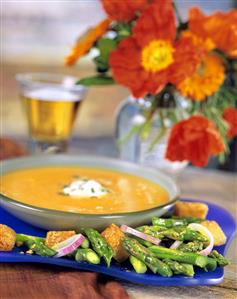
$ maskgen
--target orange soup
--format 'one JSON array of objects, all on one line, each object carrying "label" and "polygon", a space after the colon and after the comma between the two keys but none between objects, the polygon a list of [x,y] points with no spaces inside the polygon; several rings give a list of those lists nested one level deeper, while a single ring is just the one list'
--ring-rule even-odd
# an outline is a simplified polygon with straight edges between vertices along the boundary
[{"label": "orange soup", "polygon": [[39,207],[50,209],[87,214],[104,214],[123,213],[144,210],[166,203],[169,197],[168,192],[163,188],[157,184],[140,177],[114,171],[96,168],[70,167],[44,167],[40,168],[36,168],[20,170],[8,173],[2,177],[2,181],[1,192],[6,196],[20,202]]}]

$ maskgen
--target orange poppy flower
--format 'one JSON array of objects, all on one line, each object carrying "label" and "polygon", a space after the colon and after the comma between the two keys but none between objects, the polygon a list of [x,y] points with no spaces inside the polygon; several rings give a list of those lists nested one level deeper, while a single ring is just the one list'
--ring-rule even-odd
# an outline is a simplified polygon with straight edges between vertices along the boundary
[{"label": "orange poppy flower", "polygon": [[213,123],[202,115],[195,115],[197,116],[192,116],[186,120],[181,121],[174,126],[171,131],[168,142],[168,145],[166,153],[166,158],[172,161],[189,161],[196,166],[202,167],[207,165],[210,155],[216,155],[222,153],[225,149],[223,141],[219,133],[215,127],[214,123]]},{"label": "orange poppy flower", "polygon": [[154,94],[158,92],[168,83],[178,84],[194,72],[202,56],[203,51],[199,46],[194,46],[191,38],[186,37],[182,37],[175,42],[176,32],[175,19],[171,0],[165,1],[155,1],[145,10],[133,28],[133,36],[123,40],[119,45],[117,49],[112,52],[110,56],[110,64],[114,78],[117,82],[130,88],[135,97],[142,97],[148,93]]},{"label": "orange poppy flower", "polygon": [[216,55],[210,53],[204,57],[194,73],[189,77],[183,81],[179,84],[178,84],[177,88],[183,96],[188,97],[196,101],[202,101],[206,99],[206,97],[210,96],[218,90],[223,83],[225,78],[225,72],[223,64],[221,59]]},{"label": "orange poppy flower", "polygon": [[189,15],[189,29],[198,36],[205,38],[210,38],[214,43],[216,48],[221,50],[228,55],[232,57],[237,57],[237,10],[234,9],[227,13],[219,12],[212,14],[214,15],[206,16],[196,7],[190,10]]},{"label": "orange poppy flower", "polygon": [[101,0],[104,9],[111,19],[119,21],[128,21],[132,20],[135,16],[136,12],[140,12],[152,1],[146,0]]},{"label": "orange poppy flower", "polygon": [[189,30],[186,30],[181,33],[181,35],[184,37],[189,37],[191,38],[194,45],[200,47],[202,46],[206,53],[210,52],[210,51],[215,49],[215,44],[209,37],[205,38],[199,36],[195,34]]},{"label": "orange poppy flower", "polygon": [[224,110],[223,117],[225,119],[229,126],[227,134],[228,137],[231,138],[235,137],[237,134],[237,109],[232,107],[228,108],[227,108]]},{"label": "orange poppy flower", "polygon": [[65,64],[68,65],[73,65],[79,58],[87,53],[91,48],[96,41],[105,33],[109,26],[111,22],[111,20],[109,19],[105,19],[99,23],[94,27],[89,29],[87,32],[80,37],[71,51],[71,52],[65,59]]}]

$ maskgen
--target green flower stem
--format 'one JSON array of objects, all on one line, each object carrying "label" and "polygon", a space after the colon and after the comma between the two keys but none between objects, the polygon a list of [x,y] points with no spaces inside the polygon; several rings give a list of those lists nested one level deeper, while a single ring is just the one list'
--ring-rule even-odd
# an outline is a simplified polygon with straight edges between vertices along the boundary
[{"label": "green flower stem", "polygon": [[167,128],[165,127],[161,127],[159,131],[158,132],[158,133],[152,141],[149,147],[148,151],[152,151],[157,143],[164,137],[167,131]]},{"label": "green flower stem", "polygon": [[173,2],[173,6],[178,20],[179,24],[180,25],[184,24],[183,23],[181,16],[178,10],[177,5],[174,0]]}]

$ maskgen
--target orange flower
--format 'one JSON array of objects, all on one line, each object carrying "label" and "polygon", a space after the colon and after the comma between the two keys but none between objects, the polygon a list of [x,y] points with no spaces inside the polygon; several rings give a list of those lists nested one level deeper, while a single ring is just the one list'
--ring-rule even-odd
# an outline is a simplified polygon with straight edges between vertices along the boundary
[{"label": "orange flower", "polygon": [[151,1],[147,0],[101,0],[104,9],[111,19],[119,21],[128,21],[132,20],[135,16],[136,12],[142,11]]},{"label": "orange flower", "polygon": [[224,81],[225,77],[225,73],[223,64],[221,59],[217,56],[213,54],[207,54],[203,59],[197,68],[195,73],[194,73],[189,77],[182,82],[177,86],[178,90],[180,91],[182,95],[190,98],[196,101],[203,101],[206,97],[210,96],[220,88]]},{"label": "orange flower", "polygon": [[216,48],[221,50],[228,55],[232,57],[237,57],[237,10],[232,9],[229,13],[218,12],[210,16],[206,16],[197,8],[191,8],[189,15],[189,29],[198,36],[205,38],[210,38],[214,43]]},{"label": "orange flower", "polygon": [[223,117],[226,121],[228,123],[229,127],[227,134],[228,137],[231,138],[235,137],[237,134],[237,109],[232,107],[228,108],[227,108],[224,110]]},{"label": "orange flower", "polygon": [[201,47],[202,46],[207,53],[212,50],[215,49],[215,45],[213,41],[208,37],[209,38],[203,38],[195,34],[189,30],[186,30],[181,33],[183,37],[189,37],[191,38],[194,45],[197,46]]},{"label": "orange flower", "polygon": [[216,129],[214,124],[205,117],[200,115],[195,115],[197,116],[192,116],[186,120],[181,121],[172,128],[168,142],[168,145],[166,153],[166,158],[172,161],[183,161],[187,160],[192,162],[196,166],[202,167],[208,164],[208,160],[210,155],[216,155],[221,153],[226,149],[219,133]]},{"label": "orange flower", "polygon": [[65,59],[65,64],[68,65],[73,65],[79,58],[87,53],[91,48],[96,41],[105,33],[111,22],[111,20],[109,19],[105,19],[99,23],[94,27],[89,29],[86,33],[79,38],[76,44],[71,51],[71,52]]},{"label": "orange flower", "polygon": [[129,87],[135,97],[142,97],[148,93],[154,94],[158,92],[169,82],[174,84],[178,84],[192,74],[195,70],[199,62],[202,55],[202,51],[198,46],[194,47],[191,38],[183,37],[175,42],[176,32],[175,21],[172,4],[171,0],[164,1],[156,1],[147,8],[138,20],[133,29],[133,36],[123,40],[119,45],[117,49],[112,52],[110,56],[110,65],[112,69],[114,79],[119,83]]}]

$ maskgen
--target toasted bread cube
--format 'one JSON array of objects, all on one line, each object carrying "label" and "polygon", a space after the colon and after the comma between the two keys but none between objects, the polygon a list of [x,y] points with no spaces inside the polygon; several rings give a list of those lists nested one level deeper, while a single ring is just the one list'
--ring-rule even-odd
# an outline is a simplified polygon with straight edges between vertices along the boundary
[{"label": "toasted bread cube", "polygon": [[6,225],[0,224],[0,251],[11,251],[15,245],[16,239],[16,235],[15,231]]},{"label": "toasted bread cube", "polygon": [[186,217],[190,216],[191,217],[195,217],[205,219],[208,212],[208,206],[205,204],[197,202],[186,202],[178,201],[175,205],[175,215],[182,217]]},{"label": "toasted bread cube", "polygon": [[214,241],[214,245],[217,246],[224,245],[226,242],[226,236],[225,234],[219,225],[216,221],[202,221],[201,224],[207,228],[211,233],[213,235]]},{"label": "toasted bread cube", "polygon": [[113,224],[112,224],[104,230],[101,234],[112,248],[114,252],[114,258],[119,262],[121,262],[127,259],[128,257],[128,255],[122,244],[122,239],[124,238],[124,234],[117,225]]},{"label": "toasted bread cube", "polygon": [[46,245],[51,248],[61,242],[64,241],[69,238],[76,234],[76,232],[74,231],[49,231],[47,234],[45,242]]}]

